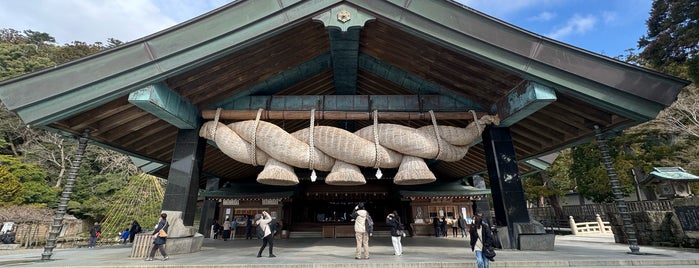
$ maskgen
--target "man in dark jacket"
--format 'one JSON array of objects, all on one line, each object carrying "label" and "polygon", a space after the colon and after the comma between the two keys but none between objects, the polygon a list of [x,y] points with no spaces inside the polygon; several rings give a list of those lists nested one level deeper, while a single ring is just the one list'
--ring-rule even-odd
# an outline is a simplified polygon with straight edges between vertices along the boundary
[{"label": "man in dark jacket", "polygon": [[441,235],[441,225],[440,218],[438,217],[434,217],[433,220],[433,225],[435,232],[435,237],[440,237]]},{"label": "man in dark jacket", "polygon": [[101,227],[99,223],[97,222],[95,222],[91,228],[89,232],[90,234],[90,238],[88,246],[88,248],[93,248],[95,247],[97,238],[101,235]]},{"label": "man in dark jacket", "polygon": [[466,236],[467,222],[465,218],[466,217],[460,217],[458,221],[458,225],[461,230],[462,238]]}]

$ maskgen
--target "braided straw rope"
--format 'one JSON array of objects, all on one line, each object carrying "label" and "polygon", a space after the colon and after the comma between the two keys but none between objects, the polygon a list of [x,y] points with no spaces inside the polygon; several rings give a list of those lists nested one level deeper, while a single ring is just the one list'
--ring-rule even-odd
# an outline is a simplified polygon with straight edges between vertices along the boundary
[{"label": "braided straw rope", "polygon": [[[251,164],[256,163],[269,165],[271,158],[290,167],[308,168],[312,161],[313,169],[324,171],[338,172],[335,176],[342,178],[348,174],[361,175],[357,166],[370,167],[393,168],[400,167],[393,183],[402,184],[418,184],[434,181],[434,176],[421,158],[434,159],[445,161],[457,161],[463,158],[472,144],[481,134],[485,126],[499,123],[497,116],[486,115],[472,122],[464,128],[436,125],[436,119],[432,125],[416,129],[394,124],[375,124],[352,133],[342,129],[328,126],[314,126],[312,137],[310,127],[290,134],[273,124],[264,121],[254,120],[236,122],[223,127],[222,123],[206,122],[200,130],[200,136],[214,141],[223,153],[240,162]],[[363,175],[337,181],[337,185],[356,185],[366,183]],[[281,185],[288,185],[294,181],[263,180],[266,184]],[[275,163],[273,169],[285,169]],[[309,146],[312,138],[314,146]]]}]

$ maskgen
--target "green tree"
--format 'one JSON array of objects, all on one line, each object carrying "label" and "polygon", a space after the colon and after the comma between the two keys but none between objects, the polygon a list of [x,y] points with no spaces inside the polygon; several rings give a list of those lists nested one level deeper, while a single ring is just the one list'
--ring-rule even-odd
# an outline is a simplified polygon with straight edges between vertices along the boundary
[{"label": "green tree", "polygon": [[688,67],[688,71],[694,81],[699,81],[699,58],[696,57],[699,50],[699,1],[693,0],[654,0],[650,14],[650,16],[646,22],[647,28],[647,34],[639,39],[638,45],[642,50],[640,56],[648,61],[649,64],[654,67],[666,72],[674,67],[681,66]]},{"label": "green tree", "polygon": [[0,164],[18,180],[22,185],[22,190],[20,193],[21,204],[38,204],[42,206],[46,205],[51,206],[56,204],[59,191],[50,187],[47,182],[48,178],[46,171],[37,166],[37,165],[24,163],[20,158],[4,155],[0,155]]},{"label": "green tree", "polygon": [[0,81],[28,73],[33,72],[52,66],[57,65],[50,58],[45,55],[40,54],[35,44],[21,44],[1,43],[0,41]]},{"label": "green tree", "polygon": [[567,149],[560,152],[553,163],[544,171],[539,174],[532,176],[525,177],[524,184],[525,192],[527,199],[536,202],[541,207],[545,205],[545,199],[548,199],[552,207],[561,206],[560,198],[566,193],[575,189],[575,182],[569,178],[569,168],[572,162],[570,149]]},{"label": "green tree", "polygon": [[[601,154],[597,142],[589,143],[573,147],[571,152],[572,162],[570,169],[570,176],[576,180],[577,190],[580,194],[596,203],[606,203],[614,201],[614,195],[610,186],[609,178],[606,169],[601,161]],[[621,186],[622,193],[626,195],[634,190],[632,169],[633,163],[627,159],[624,153],[618,150],[618,144],[614,144],[613,139],[608,145],[616,174]]]},{"label": "green tree", "polygon": [[49,56],[52,60],[60,64],[64,63],[84,57],[89,55],[94,54],[107,49],[108,47],[99,42],[91,44],[85,42],[77,41],[72,42],[62,46],[53,48]]},{"label": "green tree", "polygon": [[25,30],[23,32],[26,37],[28,43],[37,45],[38,46],[43,46],[51,43],[55,43],[55,38],[49,35],[48,33],[32,31],[33,30]]},{"label": "green tree", "polygon": [[161,210],[161,206],[164,196],[164,180],[158,178],[153,176],[142,173],[131,177],[122,186],[110,199],[106,214],[102,226],[106,233],[114,235],[118,232],[129,226],[133,220],[136,220],[144,226],[154,226],[157,222],[157,216]]},{"label": "green tree", "polygon": [[11,154],[15,156],[19,156],[19,153],[15,145],[22,142],[22,136],[23,128],[25,128],[25,125],[19,117],[15,114],[7,109],[5,105],[0,101],[0,154]]},{"label": "green tree", "polygon": [[0,166],[0,206],[8,206],[21,204],[23,199],[21,194],[22,192],[22,185],[16,177],[7,170],[4,166]]}]

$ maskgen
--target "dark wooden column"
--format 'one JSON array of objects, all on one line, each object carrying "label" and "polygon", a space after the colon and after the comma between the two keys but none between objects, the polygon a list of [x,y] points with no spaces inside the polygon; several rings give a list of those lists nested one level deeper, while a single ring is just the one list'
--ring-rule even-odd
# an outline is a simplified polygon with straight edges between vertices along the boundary
[{"label": "dark wooden column", "polygon": [[[490,182],[490,186],[493,199],[496,221],[497,226],[508,226],[509,248],[517,248],[517,235],[515,231],[515,223],[529,223],[530,220],[526,205],[524,193],[518,168],[511,136],[509,128],[501,127],[487,127],[482,136],[485,150],[486,161]],[[503,247],[508,247],[508,245],[503,245]]]},{"label": "dark wooden column", "polygon": [[198,188],[205,147],[205,140],[199,137],[199,129],[181,129],[178,131],[169,173],[167,186],[162,207],[163,210],[178,211],[182,211],[182,218],[184,226],[193,226],[198,192]]},{"label": "dark wooden column", "polygon": [[[214,200],[207,200],[209,199],[203,201],[203,205],[202,210],[198,232],[208,237],[214,219],[218,218],[218,201]],[[207,179],[206,191],[214,191],[219,190],[220,186],[220,179],[216,177],[211,177]]]}]

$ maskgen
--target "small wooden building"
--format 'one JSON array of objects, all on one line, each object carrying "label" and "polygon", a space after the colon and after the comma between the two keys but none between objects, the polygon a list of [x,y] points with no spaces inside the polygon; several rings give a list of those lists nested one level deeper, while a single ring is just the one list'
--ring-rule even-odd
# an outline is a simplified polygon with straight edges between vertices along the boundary
[{"label": "small wooden building", "polygon": [[689,186],[689,182],[699,182],[699,176],[697,176],[687,172],[681,167],[656,167],[639,183],[642,185],[651,185],[652,192],[648,196],[656,197],[653,199],[667,199],[687,197],[693,195]]}]

